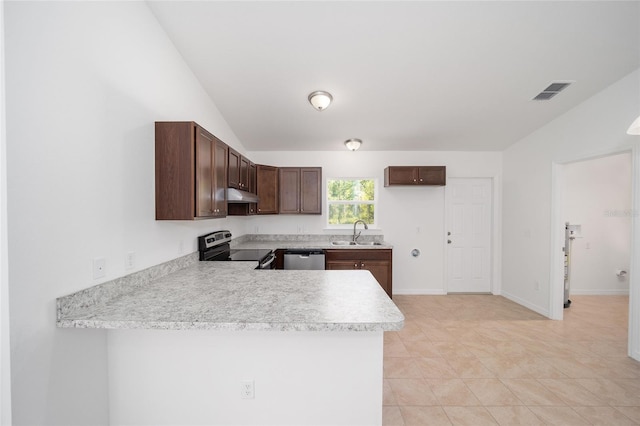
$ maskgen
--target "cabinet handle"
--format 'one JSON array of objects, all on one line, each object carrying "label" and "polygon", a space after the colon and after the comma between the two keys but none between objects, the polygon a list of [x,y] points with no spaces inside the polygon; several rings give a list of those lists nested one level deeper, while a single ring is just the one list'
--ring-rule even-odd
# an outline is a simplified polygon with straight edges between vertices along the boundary
[{"label": "cabinet handle", "polygon": [[420,179],[420,182],[423,182],[423,179]]},{"label": "cabinet handle", "polygon": [[365,263],[363,261],[361,264],[361,268],[364,268],[365,267]]},{"label": "cabinet handle", "polygon": [[358,264],[356,262],[354,265],[354,269],[357,269],[358,268]]}]

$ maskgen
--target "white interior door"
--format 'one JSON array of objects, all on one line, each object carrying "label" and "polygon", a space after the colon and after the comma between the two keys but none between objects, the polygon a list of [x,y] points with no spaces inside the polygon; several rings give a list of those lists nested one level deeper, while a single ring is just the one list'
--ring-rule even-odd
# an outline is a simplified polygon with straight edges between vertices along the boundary
[{"label": "white interior door", "polygon": [[491,293],[491,242],[492,182],[490,178],[449,178],[446,184],[446,225],[447,293]]}]

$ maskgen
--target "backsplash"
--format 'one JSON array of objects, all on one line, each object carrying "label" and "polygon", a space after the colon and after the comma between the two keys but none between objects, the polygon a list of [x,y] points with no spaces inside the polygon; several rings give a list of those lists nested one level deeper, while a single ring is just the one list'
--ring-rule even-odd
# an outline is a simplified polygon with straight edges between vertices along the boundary
[{"label": "backsplash", "polygon": [[[352,235],[351,233],[347,234],[336,234],[332,235],[328,234],[249,234],[236,238],[231,241],[231,247],[244,243],[251,242],[269,242],[276,241],[299,242],[306,242],[311,241],[326,242],[350,240]],[[362,242],[384,242],[384,235],[380,234],[378,235],[362,235],[357,239]]]}]

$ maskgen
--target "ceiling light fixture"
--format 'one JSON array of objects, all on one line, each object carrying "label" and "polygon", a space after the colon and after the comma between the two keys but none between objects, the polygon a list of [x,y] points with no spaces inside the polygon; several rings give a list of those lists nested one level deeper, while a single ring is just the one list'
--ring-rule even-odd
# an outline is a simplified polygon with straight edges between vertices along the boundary
[{"label": "ceiling light fixture", "polygon": [[631,125],[627,131],[627,134],[632,135],[640,135],[640,115],[639,117],[635,119],[635,120]]},{"label": "ceiling light fixture", "polygon": [[347,148],[352,151],[355,151],[359,149],[362,143],[362,140],[356,138],[352,138],[345,141],[344,143]]},{"label": "ceiling light fixture", "polygon": [[332,95],[328,92],[324,91],[315,91],[308,95],[308,99],[311,104],[316,110],[321,111],[325,109],[329,106],[333,99]]}]

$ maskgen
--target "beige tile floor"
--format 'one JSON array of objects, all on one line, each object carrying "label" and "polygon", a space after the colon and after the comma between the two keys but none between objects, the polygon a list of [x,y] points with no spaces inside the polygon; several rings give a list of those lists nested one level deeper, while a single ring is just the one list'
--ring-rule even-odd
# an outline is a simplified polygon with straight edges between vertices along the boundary
[{"label": "beige tile floor", "polygon": [[565,321],[549,320],[500,296],[478,295],[450,295],[446,296],[394,296],[394,300],[406,317],[405,326],[401,331],[385,333],[383,425],[608,425],[640,425],[640,363],[627,357],[628,296],[575,296],[571,307],[565,310]]}]

